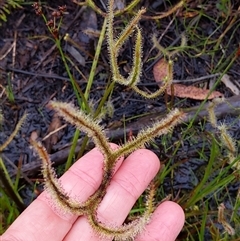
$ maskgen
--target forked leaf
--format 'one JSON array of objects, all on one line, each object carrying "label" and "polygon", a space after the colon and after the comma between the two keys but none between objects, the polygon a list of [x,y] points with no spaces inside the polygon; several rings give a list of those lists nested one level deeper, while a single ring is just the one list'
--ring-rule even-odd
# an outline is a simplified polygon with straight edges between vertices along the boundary
[{"label": "forked leaf", "polygon": [[[97,190],[84,202],[80,203],[64,191],[55,175],[54,171],[51,167],[51,163],[45,148],[39,143],[32,141],[32,144],[43,161],[43,173],[48,190],[52,197],[54,202],[62,209],[78,215],[85,215],[89,223],[99,236],[106,239],[123,240],[134,240],[135,236],[141,232],[149,221],[154,210],[154,198],[155,186],[151,185],[147,198],[145,211],[141,217],[130,223],[119,226],[111,225],[109,226],[99,221],[97,214],[98,207],[105,195],[108,187],[114,174],[115,167],[120,157],[125,156],[147,143],[153,138],[167,133],[183,119],[185,114],[177,109],[172,111],[163,119],[155,123],[151,126],[140,131],[137,136],[115,150],[112,150],[103,129],[93,117],[74,107],[71,104],[51,101],[49,105],[52,108],[67,121],[86,133],[94,142],[104,156],[102,176],[102,180]],[[138,93],[148,98],[153,98],[163,92],[172,79],[172,74],[173,62],[169,60],[167,68],[167,73],[164,79],[165,83],[160,89],[153,93],[149,94],[139,89],[136,85],[140,78],[142,66],[141,58],[142,50],[142,38],[141,31],[137,24],[144,10],[140,10],[137,15],[122,32],[117,39],[113,39],[113,0],[109,0],[109,6],[107,18],[108,25],[107,29],[108,45],[112,75],[113,75],[113,80],[121,84],[130,86]],[[134,31],[136,31],[136,36],[134,53],[133,58],[133,67],[128,78],[124,78],[119,72],[117,60],[119,49]],[[92,0],[88,1],[92,4]]]},{"label": "forked leaf", "polygon": [[70,104],[66,103],[58,102],[51,101],[48,106],[54,109],[67,121],[73,125],[74,125],[79,129],[84,131],[90,137],[92,137],[96,144],[98,148],[102,151],[104,156],[107,157],[105,156],[111,155],[111,150],[109,146],[108,141],[105,135],[104,134],[102,127],[99,125],[97,121],[92,118],[90,117],[92,116],[87,115],[82,111],[77,109]]},{"label": "forked leaf", "polygon": [[[141,62],[142,48],[142,39],[140,27],[139,29],[137,25],[142,15],[145,11],[144,9],[139,10],[137,14],[123,30],[116,39],[113,35],[113,20],[114,16],[113,11],[113,2],[112,0],[109,2],[108,23],[107,31],[108,43],[108,49],[109,51],[111,68],[113,76],[113,80],[123,85],[131,86],[136,84],[139,80],[141,75],[142,60]],[[124,78],[120,73],[117,60],[120,48],[122,47],[125,42],[132,34],[135,30],[137,31],[136,35],[136,39],[134,52],[133,59],[133,65],[132,70],[129,75],[128,78]]]},{"label": "forked leaf", "polygon": [[132,70],[129,75],[127,79],[127,82],[129,86],[136,85],[140,80],[141,73],[142,67],[142,60],[141,62],[142,54],[142,39],[141,32],[140,28],[136,27],[137,31],[136,36],[136,41],[134,51],[133,57],[134,55],[133,62],[133,66]]},{"label": "forked leaf", "polygon": [[142,14],[146,12],[146,9],[140,9],[137,14],[131,21],[124,29],[116,39],[114,39],[115,45],[117,52],[118,52],[121,47],[122,47],[125,42],[131,35],[137,26],[138,23],[140,19]]}]

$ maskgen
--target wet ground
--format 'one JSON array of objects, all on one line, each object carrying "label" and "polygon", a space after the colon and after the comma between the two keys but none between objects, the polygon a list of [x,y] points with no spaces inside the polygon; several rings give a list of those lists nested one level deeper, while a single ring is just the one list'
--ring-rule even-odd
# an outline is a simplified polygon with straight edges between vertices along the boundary
[{"label": "wet ground", "polygon": [[[4,56],[0,62],[0,90],[1,98],[0,103],[4,117],[4,121],[1,128],[0,139],[0,144],[11,134],[20,117],[27,111],[28,116],[19,133],[1,155],[13,177],[16,171],[10,163],[18,166],[21,162],[23,173],[32,178],[39,178],[40,169],[32,171],[30,164],[34,164],[36,160],[29,145],[29,138],[35,134],[40,140],[45,137],[52,122],[54,113],[46,107],[48,102],[55,99],[76,104],[76,99],[69,79],[62,60],[42,18],[36,15],[32,6],[26,5],[21,9],[15,10],[8,18],[8,23],[3,23],[0,29],[0,56]],[[237,13],[237,4],[231,3],[232,13],[221,11],[220,7],[216,8],[216,1],[202,2],[203,9],[196,1],[188,1],[189,12],[185,8],[170,16],[159,21],[143,18],[140,23],[144,37],[143,58],[144,62],[141,87],[152,91],[157,88],[153,77],[152,68],[155,62],[155,57],[158,53],[157,49],[152,50],[151,35],[156,34],[163,46],[180,46],[180,35],[185,31],[188,40],[186,49],[176,57],[174,68],[174,79],[183,81],[226,71],[232,80],[240,84],[240,58],[234,57],[239,53],[240,19],[234,19]],[[63,50],[73,63],[69,65],[73,75],[84,93],[97,43],[98,37],[85,35],[83,31],[90,27],[95,30],[96,35],[101,31],[102,17],[96,14],[90,9],[81,7],[68,1],[50,1],[42,7],[46,17],[50,20],[52,11],[60,5],[66,5],[68,14],[64,16],[59,35],[63,36],[67,33],[82,48],[77,50],[83,59],[76,59],[76,53],[72,54],[70,44],[62,41]],[[123,128],[123,122],[127,125],[135,121],[130,118],[147,113],[157,112],[164,113],[166,109],[166,95],[153,100],[143,99],[128,88],[116,84],[111,100],[115,110],[113,116],[107,115],[101,123],[107,128]],[[195,171],[201,168],[205,161],[198,156],[196,151],[203,147],[210,150],[204,139],[195,137],[183,145],[176,156],[178,160],[183,162],[178,169],[178,173],[172,183],[176,192],[179,188],[186,190],[192,189],[201,177],[195,175]],[[90,95],[93,105],[97,106],[103,94],[110,76],[106,41],[104,41],[99,62]],[[49,152],[53,155],[71,142],[75,129],[68,124],[60,133],[55,144],[49,143]],[[127,74],[131,66],[131,59],[133,39],[124,45],[119,58],[120,68],[123,74]],[[151,16],[170,7],[163,1],[141,1],[139,7],[144,6],[148,8],[146,15]],[[240,141],[240,119],[234,112],[219,121],[227,121],[234,138]],[[166,161],[171,157],[172,149],[164,147],[162,139],[157,139],[155,145],[150,147],[158,154],[162,161]],[[174,105],[181,108],[186,108],[200,105],[201,101],[175,98]],[[126,14],[116,19],[116,30],[131,19],[131,15]],[[216,88],[227,98],[235,95],[221,83]],[[168,143],[169,146],[180,138],[181,127],[177,127]],[[204,136],[205,131],[214,132],[208,125],[204,131],[197,127],[200,136]],[[212,85],[210,80],[198,83],[205,86]],[[218,49],[214,49],[217,39],[222,38]],[[8,95],[9,88],[12,89],[14,99],[10,99]],[[123,141],[123,136],[116,138],[112,137],[116,143]],[[238,187],[233,185],[229,191],[236,192]],[[167,181],[165,188],[167,193],[171,188]],[[204,8],[204,14],[199,17],[199,14]],[[67,159],[63,159],[58,163],[63,163]],[[235,59],[228,69],[228,64]],[[81,72],[76,69],[74,65],[77,65]],[[58,127],[64,124],[61,120]],[[99,7],[104,8],[99,2]]]}]

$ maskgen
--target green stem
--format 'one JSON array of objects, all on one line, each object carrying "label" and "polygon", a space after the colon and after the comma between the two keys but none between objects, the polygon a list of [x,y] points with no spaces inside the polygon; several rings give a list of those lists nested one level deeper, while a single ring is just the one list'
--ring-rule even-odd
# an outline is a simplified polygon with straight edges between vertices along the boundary
[{"label": "green stem", "polygon": [[[76,98],[77,98],[79,107],[83,106],[82,105],[82,101],[79,94],[78,89],[76,85],[76,83],[72,75],[66,60],[66,58],[61,47],[61,40],[58,38],[54,38],[54,41],[60,53],[62,60],[64,64],[64,66],[70,79],[72,85]],[[47,23],[47,20],[44,14],[42,14],[42,16],[44,20],[45,23]],[[50,27],[48,26],[47,26],[50,33],[54,36],[52,31]],[[61,17],[60,22],[58,25],[58,31],[61,25],[62,19]]]},{"label": "green stem", "polygon": [[17,191],[18,190],[15,190],[14,186],[10,178],[3,162],[1,158],[0,159],[0,180],[3,185],[5,190],[6,190],[7,195],[12,199],[18,208],[19,211],[21,212],[26,208],[22,200],[22,199]]},{"label": "green stem", "polygon": [[[97,46],[95,55],[93,61],[90,73],[87,84],[86,89],[84,95],[84,97],[86,101],[87,102],[93,82],[95,75],[96,68],[101,50],[101,47],[104,39],[106,28],[107,22],[107,18],[105,18],[104,21]],[[87,135],[84,139],[82,146],[78,154],[77,158],[80,158],[82,155],[88,142],[89,137],[88,139]],[[101,108],[99,108],[99,106],[103,105],[103,97],[98,107],[98,108],[94,115],[94,117],[98,117],[97,116],[100,112]],[[69,157],[67,161],[67,163],[73,159],[69,160],[70,157],[70,154]],[[72,149],[73,145],[71,148],[71,152],[72,150]],[[73,154],[75,149],[74,147]],[[107,96],[106,94],[103,96]],[[86,107],[85,104],[84,106]],[[76,143],[77,145],[77,140]],[[90,112],[89,110],[88,112]],[[75,137],[74,138],[75,140]],[[75,146],[76,148],[76,145]]]},{"label": "green stem", "polygon": [[100,113],[104,104],[106,101],[108,97],[113,90],[115,84],[114,80],[113,83],[112,81],[106,90],[96,110],[94,114],[94,118],[96,118]]},{"label": "green stem", "polygon": [[79,139],[80,132],[77,128],[76,131],[75,131],[72,143],[69,154],[67,160],[66,164],[65,165],[65,172],[69,169],[72,164],[73,158],[75,154],[75,149],[77,145],[78,137]]},{"label": "green stem", "polygon": [[[198,109],[197,109],[195,114],[188,125],[186,131],[185,130],[182,136],[182,140],[184,140],[186,136],[189,132],[192,127],[195,120],[199,113],[203,108],[205,104],[208,100],[208,98],[211,94],[216,88],[221,81],[222,78],[225,73],[229,70],[233,63],[236,59],[236,55],[234,56],[230,62],[226,67],[222,74],[220,75],[218,80],[217,80],[212,88],[209,92],[205,99],[204,100],[200,105]],[[173,153],[173,156],[175,156],[177,152],[178,151],[181,144],[181,142],[180,140],[177,144],[175,149]]]},{"label": "green stem", "polygon": [[93,82],[95,75],[95,73],[99,57],[101,51],[101,47],[104,39],[106,28],[107,22],[107,18],[104,19],[104,20],[102,29],[100,35],[96,50],[96,52],[93,61],[89,77],[86,88],[84,96],[85,96],[86,100],[88,100],[90,92]]},{"label": "green stem", "polygon": [[56,41],[55,42],[57,47],[59,51],[64,64],[66,70],[70,79],[75,95],[78,101],[78,105],[81,107],[82,106],[82,102],[78,91],[76,85],[76,84],[70,70],[68,65],[64,54],[62,50],[61,45],[60,39],[56,39]]}]

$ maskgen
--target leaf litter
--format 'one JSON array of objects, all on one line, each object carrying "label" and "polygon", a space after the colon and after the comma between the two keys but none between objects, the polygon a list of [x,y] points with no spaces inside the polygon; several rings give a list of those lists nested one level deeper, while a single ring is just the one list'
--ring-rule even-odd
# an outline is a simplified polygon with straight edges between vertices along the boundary
[{"label": "leaf litter", "polygon": [[[213,91],[209,96],[210,89],[204,89],[194,86],[189,86],[182,84],[171,84],[166,88],[166,92],[168,95],[172,95],[172,91],[174,96],[181,98],[188,98],[197,100],[212,99],[219,97],[223,97],[223,94],[218,91]],[[162,58],[154,65],[153,69],[153,72],[154,78],[157,83],[161,85],[161,84],[164,80],[168,74],[168,69],[169,62],[163,58]]]}]

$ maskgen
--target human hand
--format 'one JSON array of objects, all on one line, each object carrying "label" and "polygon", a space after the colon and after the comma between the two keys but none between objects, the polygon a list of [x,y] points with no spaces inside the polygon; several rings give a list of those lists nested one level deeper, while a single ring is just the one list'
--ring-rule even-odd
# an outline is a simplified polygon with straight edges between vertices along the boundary
[{"label": "human hand", "polygon": [[[45,241],[49,240],[56,241],[72,241],[76,240],[89,241],[97,241],[101,240],[94,232],[84,216],[77,217],[76,215],[63,213],[55,207],[49,199],[49,195],[45,190],[15,221],[9,228],[0,238],[1,241]],[[118,225],[122,224],[137,199],[146,188],[150,182],[157,173],[160,167],[160,163],[156,155],[150,151],[145,149],[141,149],[134,152],[123,162],[123,158],[118,162],[117,169],[105,196],[102,201],[98,209],[98,216],[101,221],[105,223],[112,223]],[[63,188],[72,196],[77,196],[79,202],[84,201],[96,190],[101,182],[103,161],[103,156],[97,149],[93,149],[78,161],[60,178]],[[136,241],[149,241],[153,240],[170,241],[175,240],[183,225],[184,221],[184,213],[180,206],[174,202],[166,201],[159,205],[152,216],[151,220],[144,231],[136,238]]]}]

